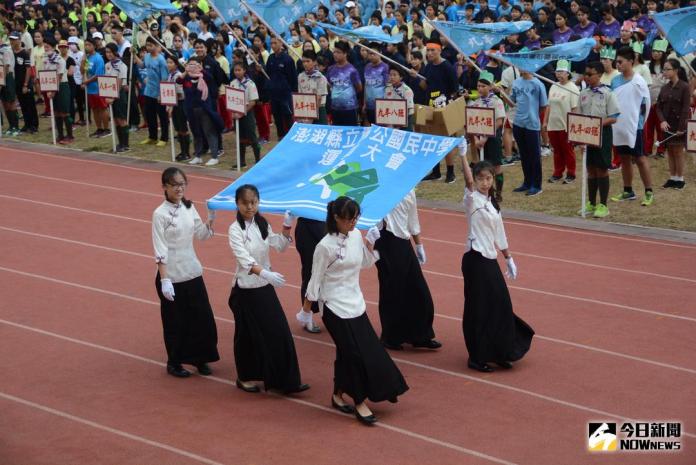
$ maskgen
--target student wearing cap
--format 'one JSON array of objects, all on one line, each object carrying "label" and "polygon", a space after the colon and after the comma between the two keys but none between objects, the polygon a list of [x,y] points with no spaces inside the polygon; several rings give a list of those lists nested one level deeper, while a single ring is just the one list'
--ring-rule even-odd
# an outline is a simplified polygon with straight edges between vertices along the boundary
[{"label": "student wearing cap", "polygon": [[105,53],[104,37],[102,33],[100,32],[95,32],[91,35],[94,40],[95,48],[97,52],[101,55],[106,63],[107,59]]},{"label": "student wearing cap", "polygon": [[4,66],[5,80],[5,84],[0,91],[0,97],[7,117],[9,128],[5,135],[11,136],[15,136],[20,133],[19,124],[19,115],[16,106],[15,62],[14,54],[10,46],[6,43],[0,43],[0,66]]},{"label": "student wearing cap", "polygon": [[118,141],[116,152],[120,153],[129,151],[129,129],[127,123],[127,117],[128,111],[127,107],[128,93],[128,67],[120,58],[118,52],[118,46],[114,43],[109,43],[105,48],[105,53],[107,60],[105,67],[105,74],[108,76],[113,76],[117,78],[117,87],[119,90],[119,97],[107,103],[111,103],[115,127],[117,133]]},{"label": "student wearing cap", "polygon": [[[664,39],[658,39],[653,42],[651,50],[651,60],[648,66],[651,76],[652,82],[648,84],[652,105],[647,119],[645,125],[644,136],[645,148],[648,153],[652,155],[656,139],[661,141],[664,137],[658,120],[655,106],[660,92],[662,88],[668,81],[663,72],[664,66],[667,60],[667,55],[668,41]],[[661,144],[654,152],[660,157],[664,156],[665,147]],[[657,139],[654,138],[657,132]]]},{"label": "student wearing cap", "polygon": [[473,136],[473,143],[477,149],[483,148],[483,159],[489,162],[493,165],[495,174],[494,181],[494,188],[492,188],[492,195],[498,203],[502,202],[502,193],[504,181],[504,177],[502,169],[502,139],[503,127],[505,119],[505,107],[503,101],[493,92],[494,80],[493,74],[487,71],[483,71],[479,76],[477,86],[478,98],[470,102],[468,106],[475,107],[494,108],[495,137],[477,136]]},{"label": "student wearing cap", "polygon": [[[55,49],[56,42],[52,37],[48,37],[44,42],[45,53],[43,67],[44,71],[49,70],[56,70],[59,84],[59,88],[58,92],[48,92],[48,98],[53,100],[53,108],[55,112],[54,116],[57,133],[57,143],[64,145],[74,142],[72,127],[72,122],[69,117],[70,95],[70,90],[68,82],[67,69],[65,60]],[[67,48],[67,41],[60,41],[63,47]],[[65,134],[62,127],[65,126]]]},{"label": "student wearing cap", "polygon": [[31,79],[32,75],[30,63],[30,56],[28,51],[22,48],[22,44],[19,34],[12,32],[9,37],[15,60],[15,89],[17,97],[22,113],[24,124],[20,132],[29,133],[34,133],[38,131],[38,115],[34,98],[33,86],[31,86]]},{"label": "student wearing cap", "polygon": [[575,111],[578,104],[579,89],[570,79],[571,67],[569,60],[558,60],[556,68],[556,77],[558,82],[550,87],[549,94],[549,110],[545,112],[543,127],[547,129],[550,142],[553,148],[554,166],[554,172],[547,182],[554,183],[561,181],[565,170],[566,176],[562,183],[567,184],[574,182],[576,177],[575,153],[568,141],[567,126],[567,113]]},{"label": "student wearing cap", "polygon": [[603,72],[601,77],[601,81],[602,85],[610,86],[612,79],[620,74],[616,69],[615,58],[616,60],[616,49],[609,47],[603,47],[600,51],[600,61],[603,66]]}]

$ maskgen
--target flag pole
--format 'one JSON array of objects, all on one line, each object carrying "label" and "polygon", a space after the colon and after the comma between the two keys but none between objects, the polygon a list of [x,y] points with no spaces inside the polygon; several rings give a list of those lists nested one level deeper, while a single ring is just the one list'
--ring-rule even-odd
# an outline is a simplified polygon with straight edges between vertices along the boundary
[{"label": "flag pole", "polygon": [[292,53],[299,61],[302,57],[297,54],[290,46],[281,36],[278,32],[273,29],[254,9],[250,7],[248,3],[244,0],[240,0],[240,3],[247,8],[247,10],[255,15],[259,20],[259,21],[265,25],[269,32],[271,32],[278,38],[288,51],[288,53]]},{"label": "flag pole", "polygon": [[127,111],[127,126],[130,131],[130,129],[131,100],[133,88],[132,90],[131,85],[132,87],[133,68],[134,52],[135,54],[133,43],[131,43],[130,52],[130,60],[127,84],[128,82],[128,88]]},{"label": "flag pole", "polygon": [[[89,86],[85,85],[85,101],[86,115],[85,122],[86,134],[89,139],[90,113],[88,94],[88,87]],[[85,0],[81,0],[81,21],[83,37],[83,49],[84,49],[84,43],[87,38],[86,16],[85,7]],[[83,71],[81,68],[83,84],[86,79],[87,71],[87,67],[85,66]],[[87,59],[86,52],[83,50],[83,58],[85,65],[86,65],[88,60]],[[96,119],[95,122],[96,125]]]},{"label": "flag pole", "polygon": [[[539,79],[548,83],[552,85],[556,85],[557,87],[575,95],[579,96],[580,93],[562,86],[558,85],[558,83],[538,74],[534,72],[529,72],[533,75]],[[516,65],[498,55],[493,54],[489,52],[483,52],[491,58],[513,67]]]},{"label": "flag pole", "polygon": [[[347,41],[364,49],[371,53],[375,53],[376,54],[385,60],[401,68],[408,73],[414,70],[403,65],[375,50],[362,44],[357,41],[349,40],[351,39],[346,39]],[[424,76],[416,72],[416,76],[423,80],[427,80]]]}]

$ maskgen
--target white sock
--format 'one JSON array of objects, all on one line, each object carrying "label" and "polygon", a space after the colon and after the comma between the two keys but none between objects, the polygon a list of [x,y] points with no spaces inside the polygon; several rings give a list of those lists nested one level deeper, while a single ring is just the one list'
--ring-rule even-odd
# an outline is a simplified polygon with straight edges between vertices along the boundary
[{"label": "white sock", "polygon": [[679,180],[677,176],[670,176],[670,180],[674,181],[678,181]]},{"label": "white sock", "polygon": [[673,178],[677,181],[683,182],[684,181],[684,177],[682,176],[676,176]]}]

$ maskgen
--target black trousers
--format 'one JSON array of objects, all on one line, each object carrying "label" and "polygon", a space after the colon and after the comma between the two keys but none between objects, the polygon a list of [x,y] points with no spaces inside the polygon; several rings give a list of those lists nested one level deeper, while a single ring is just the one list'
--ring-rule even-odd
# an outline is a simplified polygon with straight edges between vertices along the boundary
[{"label": "black trousers", "polygon": [[[326,234],[326,223],[321,221],[313,220],[299,217],[295,229],[295,244],[301,260],[301,275],[302,279],[300,292],[301,302],[304,302],[306,290],[311,277],[314,251],[317,245]],[[319,313],[318,305],[315,301],[312,305],[312,313]]]},{"label": "black trousers", "polygon": [[275,101],[271,100],[271,110],[277,133],[278,140],[281,140],[289,130],[293,123],[292,118],[292,110],[290,104],[285,101]]},{"label": "black trousers", "polygon": [[39,119],[34,97],[33,89],[31,89],[24,95],[20,88],[16,93],[22,113],[24,121],[24,127],[29,128],[38,129],[39,125]]},{"label": "black trousers", "polygon": [[381,339],[389,344],[398,345],[405,342],[411,344],[429,341],[434,338],[433,324],[434,314],[434,306],[431,294],[410,240],[401,239],[386,229],[382,229],[380,238],[375,242],[375,249],[380,253],[380,260],[376,262],[379,282],[379,312],[382,328]]},{"label": "black trousers", "polygon": [[168,123],[168,118],[166,109],[163,105],[159,104],[158,99],[152,97],[144,96],[144,105],[145,117],[148,128],[148,137],[153,140],[157,140],[158,128],[158,118],[161,131],[161,136],[160,140],[164,141],[168,141],[168,132],[169,128]]},{"label": "black trousers", "polygon": [[332,120],[332,124],[338,126],[358,126],[358,119],[357,110],[353,109],[354,110],[331,110]]}]

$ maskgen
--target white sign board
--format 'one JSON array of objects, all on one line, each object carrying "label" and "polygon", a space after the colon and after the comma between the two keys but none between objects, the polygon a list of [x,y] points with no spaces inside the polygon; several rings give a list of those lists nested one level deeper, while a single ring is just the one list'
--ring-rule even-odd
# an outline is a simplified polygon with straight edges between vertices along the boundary
[{"label": "white sign board", "polygon": [[377,125],[387,126],[404,127],[408,126],[408,113],[406,100],[402,99],[376,99],[375,116],[375,121]]},{"label": "white sign board", "polygon": [[160,82],[160,104],[164,106],[177,106],[176,83],[172,82]]},{"label": "white sign board", "polygon": [[602,139],[602,118],[569,112],[567,115],[567,127],[568,141],[572,144],[592,146],[597,147],[601,147]]},{"label": "white sign board", "polygon": [[57,71],[53,70],[47,70],[43,71],[39,71],[39,78],[40,88],[42,92],[57,92],[59,89],[58,75]]},{"label": "white sign board", "polygon": [[226,85],[225,89],[226,103],[226,107],[228,111],[242,115],[246,114],[246,109],[245,92],[240,89],[236,89]]},{"label": "white sign board", "polygon": [[119,97],[118,78],[114,76],[97,76],[98,86],[98,93],[99,97],[111,99],[118,99]]}]

